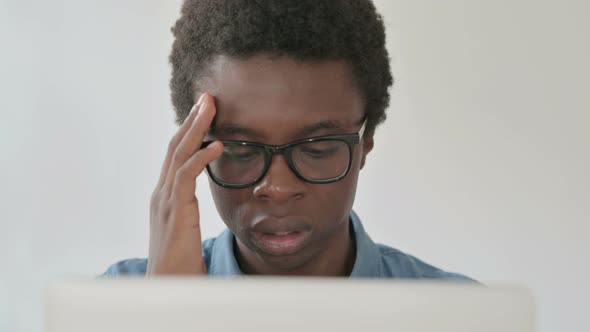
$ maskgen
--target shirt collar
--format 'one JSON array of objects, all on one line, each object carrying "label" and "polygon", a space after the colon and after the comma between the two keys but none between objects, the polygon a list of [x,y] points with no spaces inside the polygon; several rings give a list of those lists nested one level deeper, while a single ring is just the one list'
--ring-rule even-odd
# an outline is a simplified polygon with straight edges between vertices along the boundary
[{"label": "shirt collar", "polygon": [[234,254],[234,235],[229,229],[225,229],[215,240],[213,246],[211,256],[211,261],[208,273],[213,276],[234,277],[244,275],[240,269]]},{"label": "shirt collar", "polygon": [[355,262],[350,277],[378,277],[382,276],[381,254],[377,246],[365,231],[359,218],[355,212],[351,210],[350,217],[351,223],[353,227],[356,243],[356,255]]},{"label": "shirt collar", "polygon": [[[359,218],[354,211],[351,211],[349,219],[354,233],[356,244],[356,254],[354,266],[350,276],[353,277],[377,277],[382,275],[382,268],[380,262],[380,253],[378,248],[365,231]],[[234,254],[234,236],[228,228],[218,236],[214,242],[211,255],[211,260],[209,268],[209,275],[213,276],[234,277],[244,275],[240,269]]]}]

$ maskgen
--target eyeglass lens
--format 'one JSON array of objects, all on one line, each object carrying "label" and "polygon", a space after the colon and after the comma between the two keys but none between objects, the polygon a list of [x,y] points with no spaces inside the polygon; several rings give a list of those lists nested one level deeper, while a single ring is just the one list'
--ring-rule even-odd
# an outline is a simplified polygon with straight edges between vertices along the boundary
[{"label": "eyeglass lens", "polygon": [[[350,149],[346,142],[338,140],[322,140],[299,144],[287,149],[286,154],[291,160],[299,175],[308,180],[325,180],[338,177],[346,173],[350,160]],[[271,158],[271,152],[260,146],[244,145],[237,143],[226,143],[224,147],[224,151],[221,157],[209,164],[209,170],[216,179],[230,185],[239,185],[252,183],[262,176]]]}]

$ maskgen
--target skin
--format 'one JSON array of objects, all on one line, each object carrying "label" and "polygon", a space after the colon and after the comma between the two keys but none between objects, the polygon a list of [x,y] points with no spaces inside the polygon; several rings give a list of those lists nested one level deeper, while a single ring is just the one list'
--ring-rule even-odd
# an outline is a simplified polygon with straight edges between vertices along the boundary
[{"label": "skin", "polygon": [[[206,273],[202,257],[195,257],[194,252],[201,252],[201,242],[197,199],[195,195],[195,180],[207,163],[219,157],[222,151],[221,143],[217,142],[202,150],[197,150],[210,128],[208,140],[242,140],[274,145],[286,144],[295,140],[319,135],[355,133],[359,131],[364,115],[364,99],[354,82],[350,66],[343,61],[300,62],[288,57],[274,57],[258,55],[245,59],[239,59],[221,56],[212,62],[208,79],[201,85],[207,93],[201,100],[199,117],[192,112],[171,142],[160,180],[152,198],[152,217],[148,274],[175,273]],[[312,184],[299,179],[291,170],[283,156],[275,155],[266,176],[255,185],[241,189],[222,188],[210,180],[210,188],[218,211],[222,219],[235,236],[235,254],[242,270],[248,274],[337,276],[348,275],[352,270],[356,250],[349,229],[349,212],[353,205],[359,173],[373,145],[373,137],[364,137],[355,148],[350,172],[343,180],[328,184]],[[276,254],[259,245],[256,236],[261,224],[301,229],[308,233],[307,240],[294,251],[286,254]]]}]

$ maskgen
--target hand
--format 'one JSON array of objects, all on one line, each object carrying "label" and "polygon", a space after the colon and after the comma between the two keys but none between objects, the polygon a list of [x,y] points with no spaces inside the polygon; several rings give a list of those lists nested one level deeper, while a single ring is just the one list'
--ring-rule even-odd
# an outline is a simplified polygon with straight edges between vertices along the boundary
[{"label": "hand", "polygon": [[202,256],[202,249],[198,201],[195,195],[196,187],[196,178],[205,168],[208,163],[220,157],[223,151],[223,146],[221,142],[215,142],[200,150],[204,138],[207,133],[215,115],[216,111],[212,96],[203,94],[170,142],[159,181],[152,195],[150,206],[150,236],[149,255],[147,267],[147,275],[162,274],[207,274],[205,262]]}]

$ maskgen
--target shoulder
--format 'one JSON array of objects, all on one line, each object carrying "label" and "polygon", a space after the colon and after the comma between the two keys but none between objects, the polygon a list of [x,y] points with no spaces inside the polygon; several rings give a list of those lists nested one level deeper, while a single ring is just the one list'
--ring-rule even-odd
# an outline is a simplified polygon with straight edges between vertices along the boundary
[{"label": "shoulder", "polygon": [[[109,266],[108,269],[99,277],[108,278],[114,278],[122,276],[144,276],[146,272],[147,268],[147,258],[134,258],[122,260]],[[203,251],[202,253],[206,263],[206,264],[209,269],[211,258],[211,254],[212,248],[216,238],[211,238],[206,240],[202,244]]]},{"label": "shoulder", "polygon": [[397,249],[381,244],[377,244],[381,257],[384,275],[387,277],[404,278],[421,279],[434,279],[464,282],[476,282],[476,281],[464,275],[458,273],[446,271],[429,264],[411,255],[405,253]]},{"label": "shoulder", "polygon": [[100,277],[112,278],[125,275],[131,276],[134,275],[145,275],[147,267],[147,259],[143,258],[135,258],[129,259],[122,260],[114,264],[110,265],[106,271]]}]

